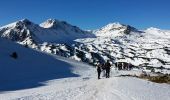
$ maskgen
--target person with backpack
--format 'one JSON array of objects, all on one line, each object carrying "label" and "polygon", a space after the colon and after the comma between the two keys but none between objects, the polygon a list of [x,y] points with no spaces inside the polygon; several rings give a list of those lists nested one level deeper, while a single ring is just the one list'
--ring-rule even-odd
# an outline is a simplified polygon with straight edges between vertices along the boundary
[{"label": "person with backpack", "polygon": [[109,61],[108,59],[105,65],[106,69],[106,78],[109,78],[110,76],[110,71],[111,65]]}]

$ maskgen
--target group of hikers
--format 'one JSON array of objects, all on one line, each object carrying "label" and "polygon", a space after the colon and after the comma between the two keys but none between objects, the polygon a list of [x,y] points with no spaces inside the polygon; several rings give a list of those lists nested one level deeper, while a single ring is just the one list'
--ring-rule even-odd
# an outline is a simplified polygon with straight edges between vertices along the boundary
[{"label": "group of hikers", "polygon": [[111,65],[108,59],[107,62],[102,64],[98,63],[97,66],[98,79],[100,79],[101,72],[103,71],[105,74],[106,78],[109,78],[110,77],[110,73]]}]

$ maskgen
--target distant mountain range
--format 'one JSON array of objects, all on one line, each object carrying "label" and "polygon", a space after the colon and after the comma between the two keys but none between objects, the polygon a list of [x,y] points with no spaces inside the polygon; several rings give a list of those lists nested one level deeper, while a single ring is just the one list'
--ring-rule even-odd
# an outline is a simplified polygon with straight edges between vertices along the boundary
[{"label": "distant mountain range", "polygon": [[27,19],[23,19],[23,20],[18,21],[8,25],[4,26],[0,28],[1,37],[4,37],[10,39],[10,40],[30,45],[33,44],[46,42],[63,43],[69,43],[73,40],[79,38],[93,37],[94,35],[91,34],[86,31],[84,31],[79,28],[75,26],[73,26],[69,24],[68,23],[63,21],[59,21],[55,19],[49,19],[41,24],[39,25],[35,24]]},{"label": "distant mountain range", "polygon": [[170,68],[170,30],[163,30],[155,28],[149,28],[145,30],[139,30],[131,26],[118,23],[111,23],[101,28],[96,30],[88,31],[83,30],[76,26],[74,26],[64,21],[60,21],[55,19],[49,19],[41,24],[35,24],[27,19],[22,20],[18,21],[0,28],[0,37],[8,39],[28,47],[38,50],[62,56],[92,64],[94,64],[99,61],[103,62],[110,59],[113,63],[122,61],[130,63],[136,66],[146,66],[155,67],[160,68],[158,67]]}]

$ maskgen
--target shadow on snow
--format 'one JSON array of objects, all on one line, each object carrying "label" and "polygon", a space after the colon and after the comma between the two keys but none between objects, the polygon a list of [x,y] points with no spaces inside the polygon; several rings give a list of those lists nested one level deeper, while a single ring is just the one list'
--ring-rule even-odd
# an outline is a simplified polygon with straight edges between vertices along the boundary
[{"label": "shadow on snow", "polygon": [[43,53],[38,52],[33,50],[27,49],[25,49],[23,53],[23,51],[17,51],[19,56],[18,59],[9,58],[11,59],[9,61],[1,60],[0,63],[2,63],[2,65],[0,65],[0,92],[11,91],[25,89],[33,88],[46,85],[43,83],[49,80],[56,79],[72,77],[78,77],[79,75],[72,73],[71,68],[74,67],[65,62],[59,60],[53,57]]}]

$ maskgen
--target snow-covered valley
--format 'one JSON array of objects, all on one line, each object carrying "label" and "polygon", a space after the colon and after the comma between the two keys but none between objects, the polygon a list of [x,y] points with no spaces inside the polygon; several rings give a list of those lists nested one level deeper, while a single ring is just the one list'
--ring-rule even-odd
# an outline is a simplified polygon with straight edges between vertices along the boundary
[{"label": "snow-covered valley", "polygon": [[[111,72],[111,78],[107,79],[103,77],[99,81],[97,78],[97,74],[95,68],[85,63],[79,62],[62,57],[47,54],[24,47],[7,40],[0,39],[0,45],[2,49],[0,50],[1,56],[0,66],[1,70],[0,77],[1,81],[0,86],[0,100],[114,100],[112,99],[121,100],[169,100],[170,96],[169,97],[170,91],[170,85],[166,84],[161,84],[155,83],[140,79],[131,77],[120,77],[118,75],[131,73],[132,74],[140,74],[141,72],[140,70],[134,71],[136,70],[128,71],[118,71],[113,68]],[[16,51],[18,55],[18,59],[11,58],[9,55],[14,51]]]}]

